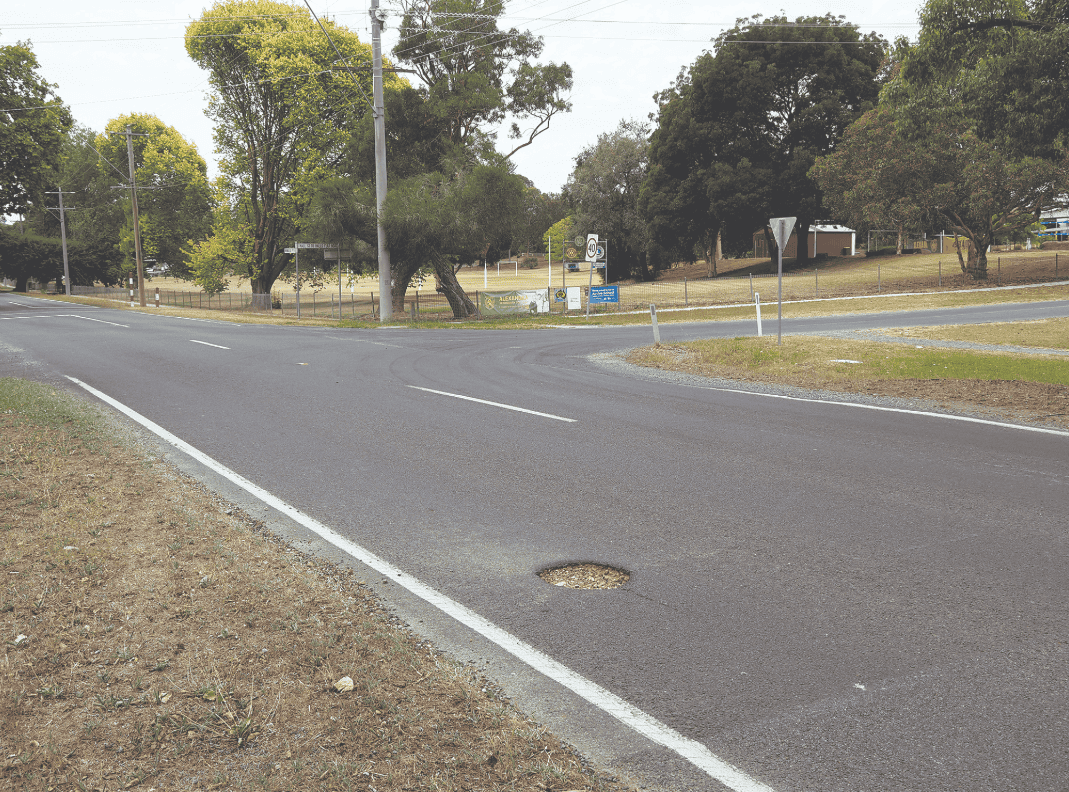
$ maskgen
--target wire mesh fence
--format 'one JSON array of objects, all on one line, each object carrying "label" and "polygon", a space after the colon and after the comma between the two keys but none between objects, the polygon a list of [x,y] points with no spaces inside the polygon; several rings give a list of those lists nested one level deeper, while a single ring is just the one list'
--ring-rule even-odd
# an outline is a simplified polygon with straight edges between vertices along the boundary
[{"label": "wire mesh fence", "polygon": [[[1048,255],[988,256],[987,278],[977,280],[962,271],[957,258],[906,255],[863,259],[849,258],[824,260],[809,268],[783,273],[783,299],[791,301],[884,294],[943,291],[990,286],[1007,286],[1046,283],[1069,278],[1069,256],[1055,252]],[[572,287],[579,290],[579,311],[595,314],[648,310],[652,302],[660,308],[693,308],[752,303],[759,293],[763,303],[777,298],[778,282],[776,274],[729,275],[664,282],[627,282],[617,284],[619,302],[589,304],[588,284]],[[268,297],[234,290],[212,295],[198,291],[159,289],[160,305],[182,308],[244,312],[265,312],[288,317],[365,320],[378,318],[380,307],[376,287],[360,293],[354,290],[339,292],[301,292],[300,297],[292,291],[275,291]],[[396,320],[418,322],[453,320],[453,312],[445,295],[435,291],[410,289],[405,295],[402,312],[394,311]],[[570,310],[564,288],[544,286],[524,291],[544,294],[549,313],[576,313],[574,306]],[[129,288],[74,286],[73,293],[127,302],[130,298]],[[465,292],[476,306],[480,306],[480,290]],[[154,304],[156,291],[151,285],[145,291],[149,302]],[[486,290],[485,294],[501,294],[499,287]]]}]

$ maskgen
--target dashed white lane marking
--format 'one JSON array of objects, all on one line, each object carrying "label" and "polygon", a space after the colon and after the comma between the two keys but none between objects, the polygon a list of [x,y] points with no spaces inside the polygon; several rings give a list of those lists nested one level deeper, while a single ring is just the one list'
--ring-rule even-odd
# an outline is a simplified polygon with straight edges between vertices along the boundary
[{"label": "dashed white lane marking", "polygon": [[694,387],[706,390],[755,396],[833,406],[851,407],[875,411],[898,413],[993,426],[1065,437],[1069,437],[1069,431],[1022,425],[963,416],[866,404],[832,400],[799,397],[744,390],[699,385]]},{"label": "dashed white lane marking", "polygon": [[226,350],[230,350],[230,348],[228,347],[215,344],[209,342],[205,342],[191,339],[190,342],[199,344]]},{"label": "dashed white lane marking", "polygon": [[129,325],[121,324],[93,318],[70,314],[70,316],[90,321],[98,322],[120,327],[129,328]]},{"label": "dashed white lane marking", "polygon": [[771,788],[753,779],[742,771],[713,754],[707,747],[682,735],[643,711],[524,642],[463,605],[456,602],[336,532],[223,465],[120,402],[79,380],[69,376],[69,380],[142,425],[164,440],[241,488],[257,499],[289,517],[367,566],[378,572],[502,648],[528,665],[617,719],[648,739],[674,752],[735,792],[773,792]]},{"label": "dashed white lane marking", "polygon": [[577,419],[573,419],[535,411],[511,405],[489,401],[468,396],[410,385],[410,388],[436,394],[469,401],[510,410],[547,418],[565,422],[577,422]]}]

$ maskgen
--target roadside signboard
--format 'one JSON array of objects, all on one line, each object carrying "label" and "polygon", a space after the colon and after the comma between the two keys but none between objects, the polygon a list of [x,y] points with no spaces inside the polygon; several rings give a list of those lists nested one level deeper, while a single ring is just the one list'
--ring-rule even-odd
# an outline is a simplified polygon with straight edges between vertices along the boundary
[{"label": "roadside signboard", "polygon": [[335,249],[339,248],[339,244],[335,243],[309,242],[297,242],[295,247],[302,249]]},{"label": "roadside signboard", "polygon": [[599,249],[598,242],[598,238],[596,234],[589,234],[586,239],[585,256],[586,260],[590,262],[597,261]]},{"label": "roadside signboard", "polygon": [[566,308],[569,310],[581,310],[581,288],[576,286],[574,287],[566,287]]},{"label": "roadside signboard", "polygon": [[502,292],[479,292],[479,308],[481,313],[491,315],[548,313],[549,307],[547,289],[539,290],[518,290]]},{"label": "roadside signboard", "polygon": [[588,302],[591,304],[596,304],[619,303],[619,289],[618,285],[591,287],[589,290],[589,297]]}]

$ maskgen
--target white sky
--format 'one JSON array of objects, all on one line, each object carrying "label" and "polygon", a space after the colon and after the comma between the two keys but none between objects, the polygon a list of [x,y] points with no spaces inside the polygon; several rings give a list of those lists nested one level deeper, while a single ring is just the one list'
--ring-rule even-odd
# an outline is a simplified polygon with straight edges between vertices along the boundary
[{"label": "white sky", "polygon": [[[841,14],[865,32],[876,31],[891,41],[898,36],[917,38],[920,0],[836,0],[691,2],[672,0],[510,0],[502,24],[544,36],[543,61],[568,62],[574,70],[573,113],[554,119],[551,129],[514,157],[519,171],[545,192],[558,192],[572,170],[576,154],[627,117],[644,121],[654,108],[652,95],[666,86],[703,51],[709,48],[711,39],[741,16],[785,14],[791,18],[803,15]],[[210,121],[205,117],[207,77],[184,53],[184,27],[210,4],[202,0],[40,0],[19,2],[4,0],[0,45],[28,39],[39,60],[44,78],[58,85],[58,95],[70,106],[77,121],[99,132],[110,119],[127,112],[151,112],[193,142],[208,163],[210,175],[217,174]],[[366,0],[311,0],[314,11],[356,31],[362,40],[371,42]],[[399,17],[391,15],[383,44],[387,56],[396,42]],[[396,11],[389,0],[381,0],[386,9]]]}]

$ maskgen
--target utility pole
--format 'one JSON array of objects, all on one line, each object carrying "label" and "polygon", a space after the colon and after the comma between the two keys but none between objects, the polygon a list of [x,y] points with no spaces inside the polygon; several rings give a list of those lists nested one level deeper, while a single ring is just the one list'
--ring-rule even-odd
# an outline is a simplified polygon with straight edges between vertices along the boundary
[{"label": "utility pole", "polygon": [[370,14],[372,26],[373,72],[373,105],[376,169],[376,194],[380,313],[380,321],[384,322],[392,318],[392,292],[390,258],[386,243],[385,232],[383,224],[383,206],[387,192],[386,157],[381,36],[385,13],[379,9],[379,0],[370,0]]},{"label": "utility pole", "polygon": [[64,274],[65,292],[66,296],[71,296],[71,286],[69,272],[68,255],[65,224],[65,210],[73,210],[77,207],[64,207],[63,198],[64,193],[61,186],[57,185],[59,191],[46,193],[47,194],[57,194],[59,197],[59,206],[58,210],[60,214],[62,250],[64,267]]},{"label": "utility pole", "polygon": [[133,136],[150,136],[146,133],[133,133],[131,125],[126,125],[126,131],[110,133],[125,135],[127,144],[130,180],[129,189],[131,190],[135,245],[135,252],[139,297],[139,303],[141,307],[146,307],[146,302],[143,267],[143,260],[140,231],[135,172],[132,142]]}]

